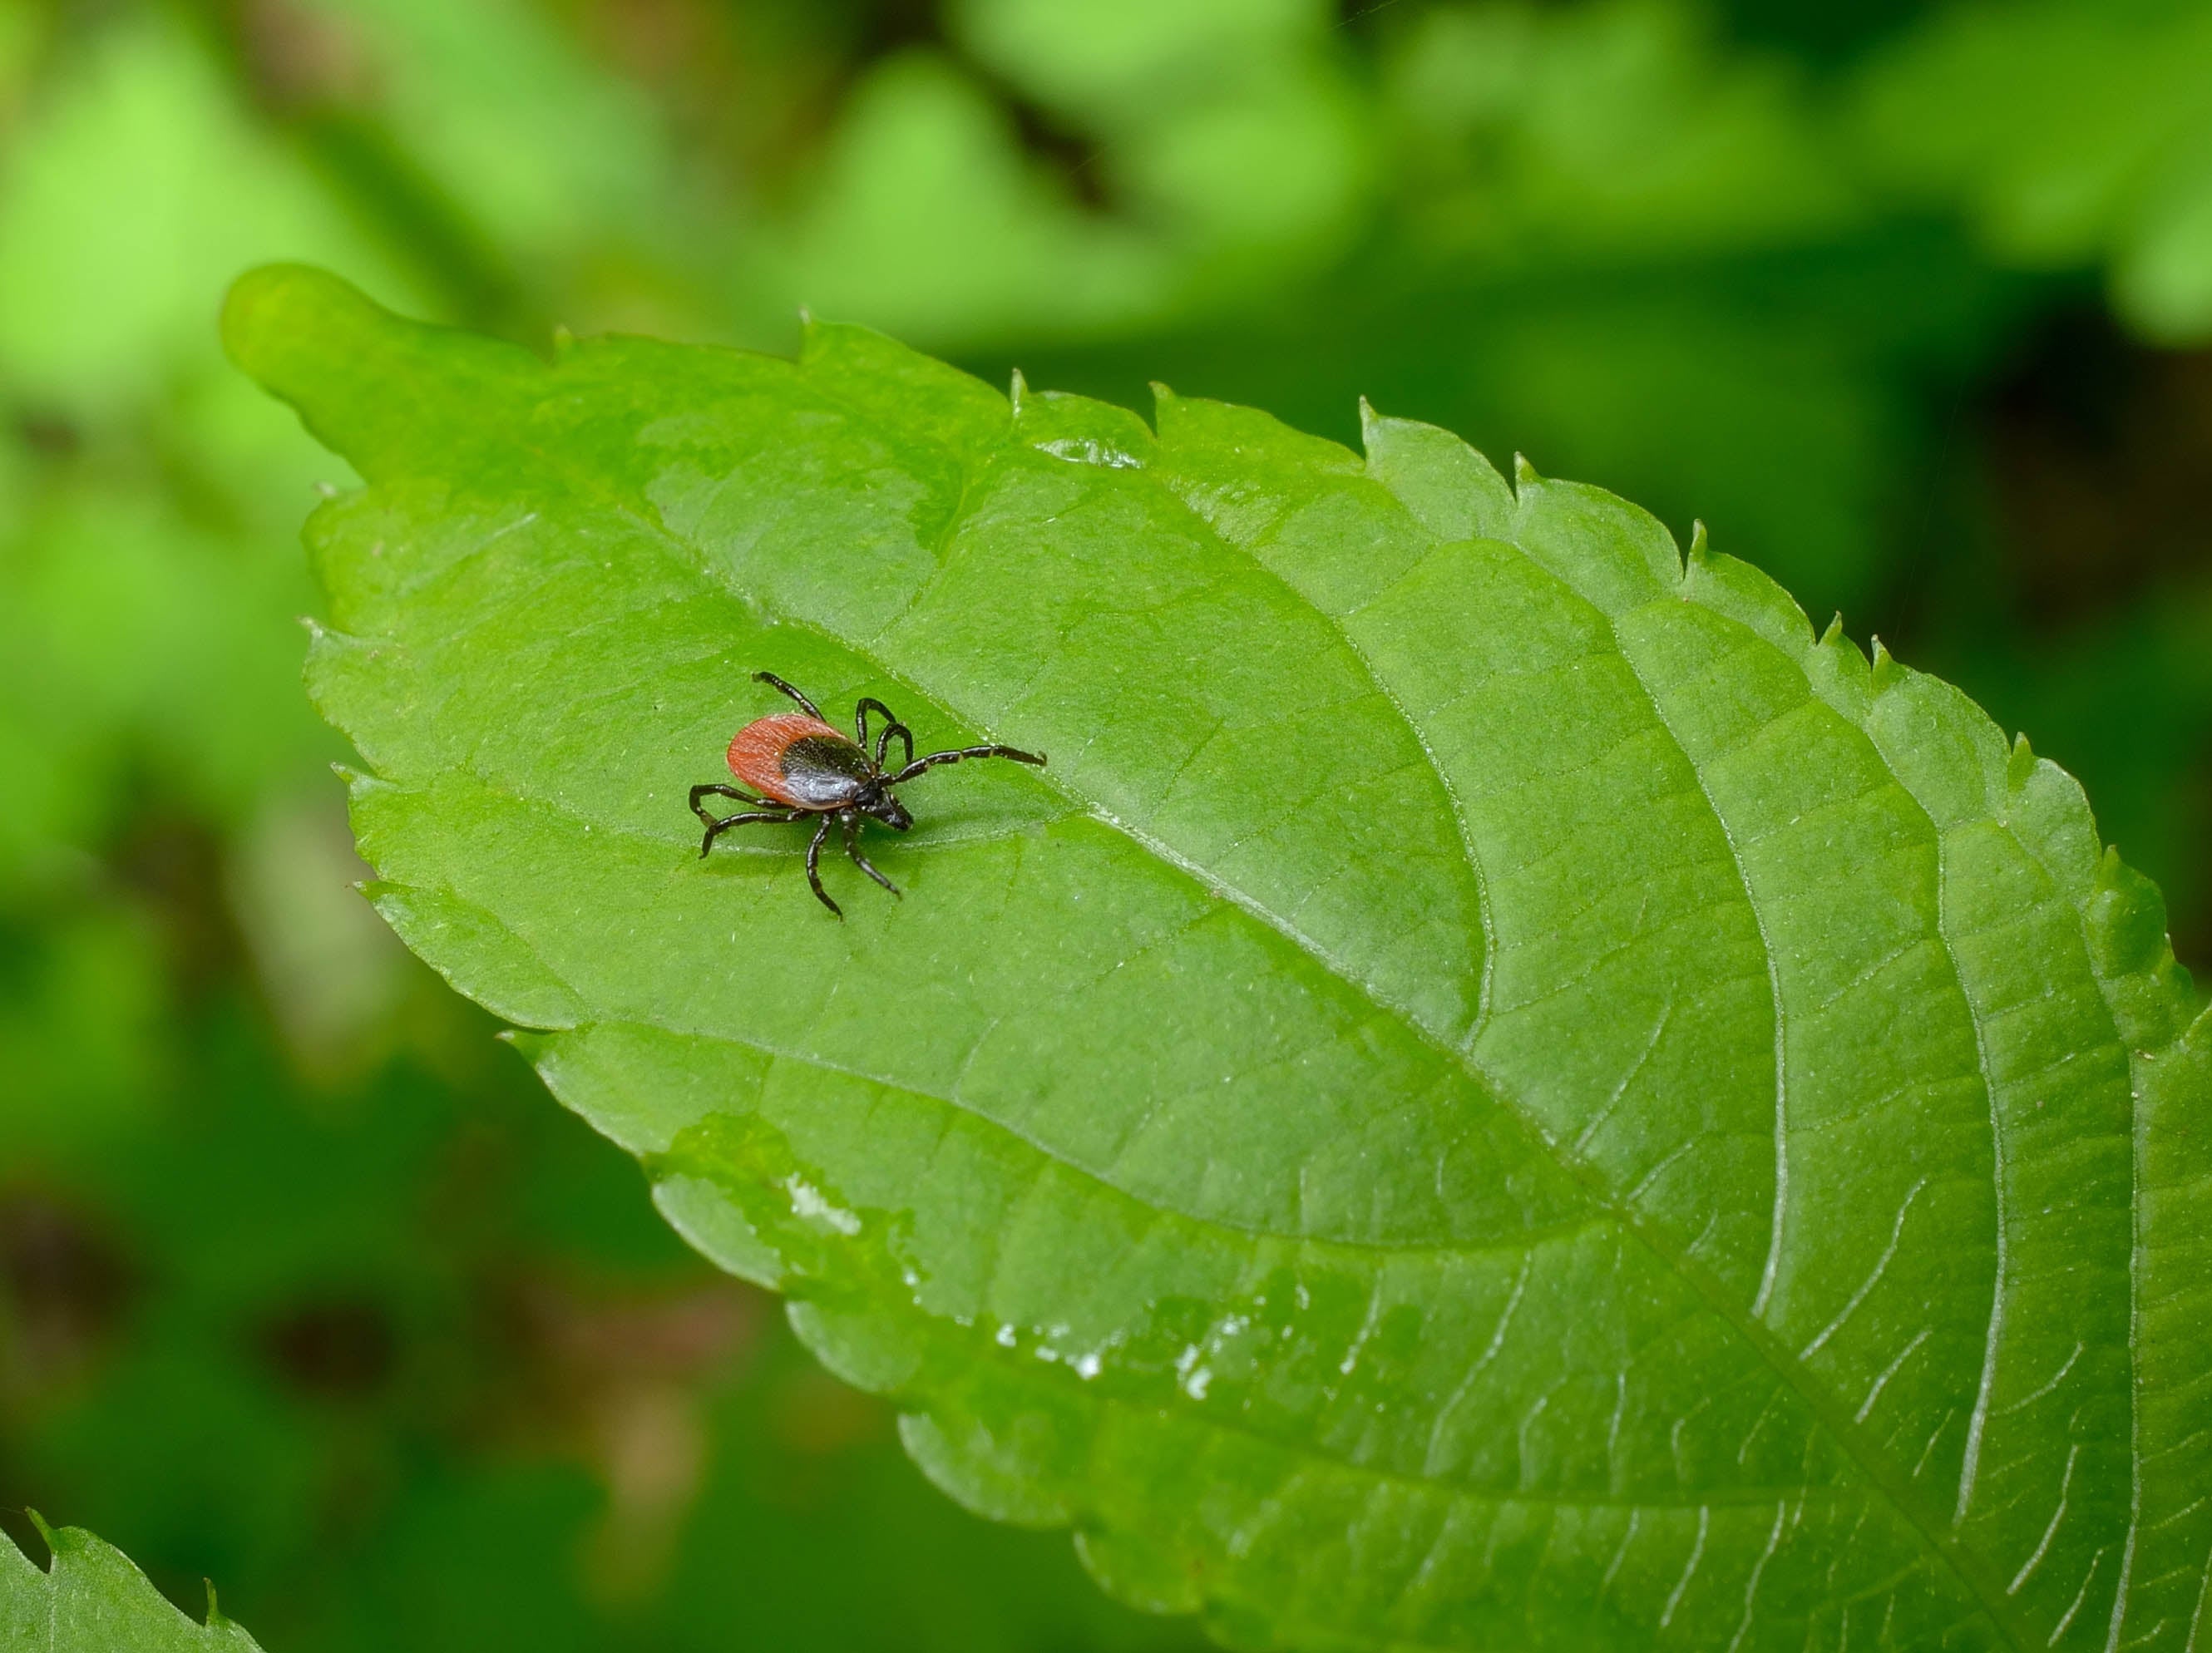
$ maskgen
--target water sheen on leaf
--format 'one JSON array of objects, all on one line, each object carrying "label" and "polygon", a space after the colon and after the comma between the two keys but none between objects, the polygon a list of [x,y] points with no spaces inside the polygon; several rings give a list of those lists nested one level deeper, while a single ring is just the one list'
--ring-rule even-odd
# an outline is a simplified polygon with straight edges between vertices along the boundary
[{"label": "water sheen on leaf", "polygon": [[169,1602],[123,1553],[80,1528],[50,1528],[39,1523],[52,1551],[49,1567],[43,1571],[0,1534],[0,1648],[9,1653],[259,1653],[254,1639],[215,1609],[211,1593],[206,1624],[196,1624]]},{"label": "water sheen on leaf", "polygon": [[[241,283],[226,320],[233,353],[370,483],[317,512],[308,534],[331,605],[308,666],[316,700],[363,755],[354,817],[386,915],[455,985],[513,1021],[556,1094],[646,1162],[669,1220],[726,1267],[789,1293],[798,1328],[834,1370],[899,1400],[910,1450],[957,1498],[1006,1520],[1068,1524],[1106,1587],[1146,1607],[1199,1611],[1232,1644],[1340,1649],[2193,1646],[2212,1540],[2212,1062],[2153,888],[2101,849],[2080,788],[1944,684],[1812,629],[1779,587],[1597,489],[1497,471],[1447,432],[1370,415],[1364,458],[1244,409],[1161,394],[1157,426],[1089,400],[992,389],[860,329],[813,325],[799,362],[619,337],[574,344],[558,360],[396,320],[327,276],[278,268]],[[931,745],[995,738],[1050,754],[1047,770],[972,764],[914,784],[915,833],[869,839],[902,903],[830,858],[843,925],[807,896],[799,828],[747,829],[702,862],[684,798],[740,723],[781,707],[755,668],[805,684],[830,711],[880,696]]]}]

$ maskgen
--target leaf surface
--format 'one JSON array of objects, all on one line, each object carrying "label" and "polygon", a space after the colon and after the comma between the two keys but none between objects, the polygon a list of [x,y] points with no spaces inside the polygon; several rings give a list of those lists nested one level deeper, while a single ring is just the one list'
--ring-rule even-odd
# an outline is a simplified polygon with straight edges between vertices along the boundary
[{"label": "leaf surface", "polygon": [[[2206,1042],[2153,888],[2100,848],[2080,789],[1944,684],[1812,629],[1779,587],[1597,489],[1498,472],[1447,432],[1370,415],[1361,457],[1241,408],[1161,395],[1157,428],[1103,404],[988,387],[860,329],[812,326],[799,362],[623,338],[574,344],[558,361],[393,319],[327,276],[277,268],[241,283],[226,319],[234,355],[369,480],[310,525],[331,610],[308,666],[314,696],[363,754],[354,817],[386,918],[459,988],[513,1021],[556,1094],[646,1161],[669,1219],[726,1267],[788,1292],[799,1329],[834,1370],[901,1401],[908,1449],[956,1498],[1007,1520],[1074,1525],[1089,1565],[1127,1600],[1207,1616],[1231,1644],[1335,1648],[2191,1645],[2212,1546]],[[780,708],[753,669],[800,683],[833,714],[865,694],[890,701],[929,747],[995,738],[1050,754],[1046,770],[975,763],[912,784],[916,831],[869,841],[902,902],[828,858],[844,925],[807,896],[799,827],[742,829],[702,862],[684,799],[738,724]]]},{"label": "leaf surface", "polygon": [[23,1653],[258,1653],[253,1639],[216,1610],[211,1593],[206,1624],[197,1624],[173,1607],[124,1554],[81,1528],[48,1528],[40,1524],[52,1553],[49,1568],[42,1571],[3,1534],[0,1534],[0,1649]]}]

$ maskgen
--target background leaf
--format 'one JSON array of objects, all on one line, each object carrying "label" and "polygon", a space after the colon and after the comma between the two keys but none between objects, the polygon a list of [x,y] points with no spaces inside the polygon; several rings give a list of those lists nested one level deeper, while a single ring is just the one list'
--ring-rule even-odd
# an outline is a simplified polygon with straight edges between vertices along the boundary
[{"label": "background leaf", "polygon": [[[1370,416],[1364,459],[1242,408],[1162,397],[1158,435],[1115,407],[988,388],[859,330],[815,327],[799,363],[620,339],[574,346],[551,368],[507,345],[398,324],[326,277],[275,269],[242,283],[228,313],[233,351],[370,481],[311,530],[331,611],[309,667],[316,697],[368,760],[354,814],[386,918],[463,990],[517,1023],[556,1093],[647,1161],[671,1220],[729,1269],[790,1292],[799,1333],[841,1376],[899,1397],[908,1449],[964,1503],[1012,1521],[1077,1524],[1092,1570],[1141,1605],[1206,1611],[1227,1638],[1328,1645],[2184,1644],[2211,1546],[2205,1405],[2206,1040],[2151,886],[2100,848],[2079,789],[1945,685],[1812,629],[1778,587],[1596,489],[1498,473],[1441,430]],[[853,900],[842,927],[811,906],[789,842],[766,834],[699,864],[682,799],[736,723],[769,708],[744,678],[767,665],[835,704],[881,693],[939,742],[982,732],[1051,751],[1045,773],[963,770],[916,793],[924,827],[881,854],[908,901]]]},{"label": "background leaf", "polygon": [[2189,0],[2134,0],[2112,8],[2071,0],[2043,0],[2014,9],[1963,7],[1939,15],[1881,55],[1860,85],[1861,112],[1875,168],[1924,193],[1954,195],[2000,256],[2035,265],[2106,264],[2118,311],[2145,336],[2180,343],[2212,338],[2212,100],[2203,70],[2212,51],[2212,12]]},{"label": "background leaf", "polygon": [[211,1590],[206,1623],[195,1624],[168,1602],[122,1553],[80,1528],[40,1527],[52,1551],[48,1568],[42,1572],[3,1534],[0,1534],[0,1643],[31,1653],[257,1653],[257,1643],[215,1609]]}]

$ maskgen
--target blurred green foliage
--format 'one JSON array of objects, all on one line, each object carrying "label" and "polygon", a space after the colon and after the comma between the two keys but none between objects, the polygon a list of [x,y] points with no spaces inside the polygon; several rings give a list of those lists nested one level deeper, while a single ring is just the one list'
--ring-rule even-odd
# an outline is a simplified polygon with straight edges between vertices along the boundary
[{"label": "blurred green foliage", "polygon": [[2106,835],[2166,887],[2185,960],[2212,960],[2212,9],[2197,0],[1797,8],[1763,0],[1322,6],[1306,0],[0,0],[0,1501],[97,1528],[186,1601],[204,1573],[268,1647],[1181,1647],[1189,1631],[1115,1611],[1082,1583],[1063,1539],[985,1528],[925,1487],[877,1410],[810,1370],[766,1304],[675,1249],[627,1164],[592,1140],[366,914],[327,762],[343,759],[296,687],[307,580],[295,534],[315,489],[350,478],[219,360],[212,319],[228,279],[264,258],[317,260],[395,305],[546,345],[562,324],[789,349],[796,307],[877,325],[981,371],[1139,404],[1149,377],[1346,438],[1356,396],[1638,497],[1962,685],[2087,781]]}]

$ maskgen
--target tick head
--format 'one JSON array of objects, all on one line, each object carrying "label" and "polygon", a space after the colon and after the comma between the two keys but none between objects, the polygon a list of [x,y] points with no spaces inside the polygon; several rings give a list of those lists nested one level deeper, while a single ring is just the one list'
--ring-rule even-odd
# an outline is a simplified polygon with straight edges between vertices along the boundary
[{"label": "tick head", "polygon": [[914,819],[906,808],[887,788],[872,788],[872,795],[858,805],[862,812],[902,832],[910,830]]}]

